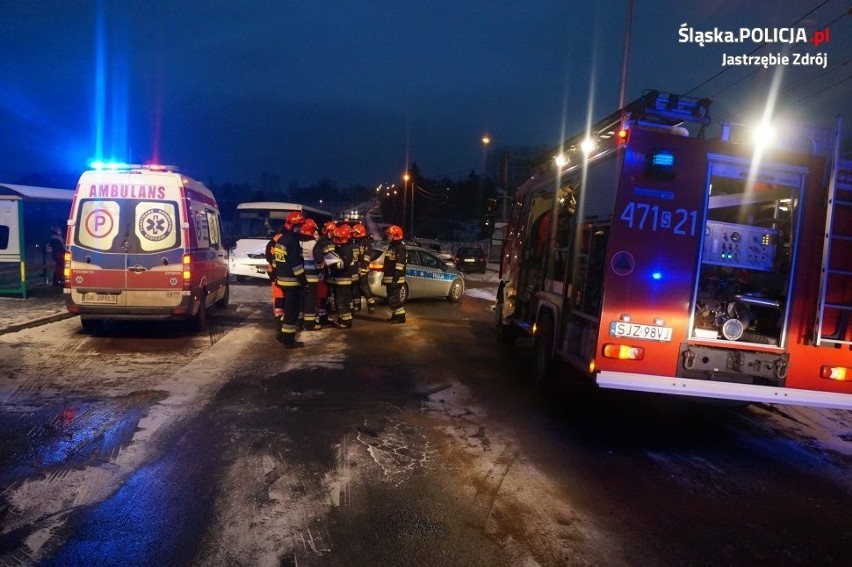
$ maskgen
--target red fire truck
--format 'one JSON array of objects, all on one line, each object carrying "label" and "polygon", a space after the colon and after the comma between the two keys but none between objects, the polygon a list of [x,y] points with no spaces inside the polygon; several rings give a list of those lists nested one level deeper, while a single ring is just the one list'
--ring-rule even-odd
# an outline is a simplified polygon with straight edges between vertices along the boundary
[{"label": "red fire truck", "polygon": [[852,409],[852,283],[852,164],[837,160],[841,121],[834,130],[813,128],[783,135],[784,149],[747,144],[739,129],[724,123],[719,139],[706,139],[710,101],[648,90],[643,96],[570,140],[538,162],[537,173],[518,189],[503,249],[496,309],[500,337],[509,341],[524,335],[534,337],[536,378],[550,379],[562,369],[594,381],[599,387],[750,402],[766,402]]}]

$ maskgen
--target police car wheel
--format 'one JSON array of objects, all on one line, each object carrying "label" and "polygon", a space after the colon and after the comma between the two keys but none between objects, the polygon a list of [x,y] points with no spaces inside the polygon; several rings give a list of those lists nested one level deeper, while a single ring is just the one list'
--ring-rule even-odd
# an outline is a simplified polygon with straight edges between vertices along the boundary
[{"label": "police car wheel", "polygon": [[407,284],[403,284],[400,289],[400,298],[401,302],[405,303],[408,299],[409,293],[408,285]]},{"label": "police car wheel", "polygon": [[449,302],[458,302],[461,298],[464,292],[464,286],[462,280],[457,279],[452,282],[447,298]]}]

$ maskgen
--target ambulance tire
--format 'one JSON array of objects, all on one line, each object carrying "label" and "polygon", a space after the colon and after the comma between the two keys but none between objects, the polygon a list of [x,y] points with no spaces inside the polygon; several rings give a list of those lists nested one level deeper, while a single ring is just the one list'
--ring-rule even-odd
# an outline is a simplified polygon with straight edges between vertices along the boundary
[{"label": "ambulance tire", "polygon": [[540,385],[544,385],[552,379],[554,372],[555,365],[553,344],[554,336],[554,323],[552,314],[548,312],[544,312],[539,317],[536,327],[536,332],[534,341],[535,363],[535,375],[536,383]]},{"label": "ambulance tire", "polygon": [[207,324],[207,310],[205,302],[203,298],[206,296],[206,290],[201,293],[202,298],[198,307],[196,314],[188,321],[189,330],[192,332],[199,332],[205,329]]},{"label": "ambulance tire", "polygon": [[215,302],[215,308],[223,310],[228,307],[229,303],[230,288],[229,284],[225,284],[224,289],[224,294],[220,299]]},{"label": "ambulance tire", "polygon": [[101,330],[103,322],[102,320],[98,319],[81,318],[81,326],[84,333],[91,335],[95,335]]}]

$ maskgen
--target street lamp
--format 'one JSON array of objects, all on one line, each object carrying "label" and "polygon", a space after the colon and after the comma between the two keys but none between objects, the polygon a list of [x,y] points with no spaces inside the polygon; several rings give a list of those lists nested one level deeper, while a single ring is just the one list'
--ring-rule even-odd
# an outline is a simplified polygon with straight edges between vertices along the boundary
[{"label": "street lamp", "polygon": [[407,186],[408,182],[411,178],[408,172],[406,171],[403,176],[404,183],[403,190],[403,206],[402,213],[400,221],[400,225],[404,226],[406,212],[407,206]]},{"label": "street lamp", "polygon": [[479,184],[478,206],[482,206],[484,199],[484,189],[487,160],[487,150],[491,140],[490,136],[487,133],[483,135],[481,140],[483,145],[482,173],[480,177]]}]

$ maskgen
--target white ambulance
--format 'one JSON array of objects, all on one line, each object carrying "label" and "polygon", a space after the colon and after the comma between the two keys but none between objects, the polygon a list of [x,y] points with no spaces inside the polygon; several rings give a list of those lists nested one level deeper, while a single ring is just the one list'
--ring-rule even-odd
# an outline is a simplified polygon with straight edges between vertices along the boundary
[{"label": "white ambulance", "polygon": [[77,185],[68,223],[65,265],[65,295],[67,308],[71,313],[79,314],[84,332],[96,332],[104,320],[186,320],[195,331],[204,328],[208,307],[226,308],[229,300],[229,269],[227,248],[222,240],[219,209],[213,193],[203,184],[180,174],[172,166],[109,165],[84,172]]}]

